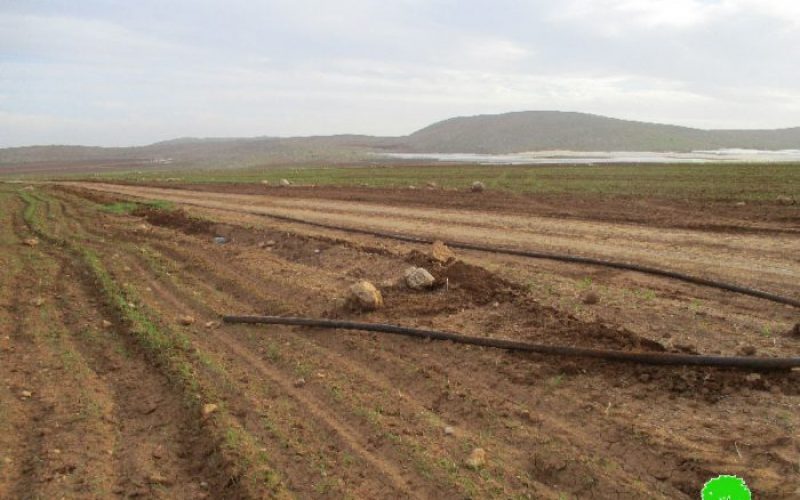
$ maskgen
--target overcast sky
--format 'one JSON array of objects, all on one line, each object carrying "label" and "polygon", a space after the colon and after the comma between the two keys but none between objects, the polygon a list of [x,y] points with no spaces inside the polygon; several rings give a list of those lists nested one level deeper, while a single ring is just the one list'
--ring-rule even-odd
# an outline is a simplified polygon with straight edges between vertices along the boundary
[{"label": "overcast sky", "polygon": [[183,136],[304,135],[346,133],[401,135],[450,116],[536,109],[583,111],[616,117],[711,128],[774,128],[800,125],[800,1],[794,0],[335,0],[0,0],[0,147],[39,144],[134,145]]}]

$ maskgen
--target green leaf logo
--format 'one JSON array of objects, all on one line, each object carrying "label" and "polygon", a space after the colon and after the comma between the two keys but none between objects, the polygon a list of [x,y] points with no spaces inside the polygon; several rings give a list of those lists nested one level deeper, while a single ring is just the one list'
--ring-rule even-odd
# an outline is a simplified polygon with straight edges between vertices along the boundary
[{"label": "green leaf logo", "polygon": [[721,475],[706,482],[702,490],[702,500],[751,500],[751,493],[744,480],[736,476],[726,475]]}]

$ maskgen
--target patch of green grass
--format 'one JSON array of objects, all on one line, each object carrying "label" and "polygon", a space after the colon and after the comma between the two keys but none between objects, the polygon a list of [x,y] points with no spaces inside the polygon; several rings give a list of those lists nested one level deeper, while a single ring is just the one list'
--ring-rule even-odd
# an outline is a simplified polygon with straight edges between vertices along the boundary
[{"label": "patch of green grass", "polygon": [[168,201],[162,200],[154,200],[152,201],[140,202],[122,201],[99,206],[102,211],[119,215],[123,215],[130,214],[142,205],[161,210],[171,210],[174,206],[174,204]]},{"label": "patch of green grass", "polygon": [[774,200],[779,195],[796,196],[795,186],[800,185],[800,165],[794,164],[704,164],[644,165],[628,164],[592,166],[580,165],[497,166],[436,164],[417,166],[320,167],[316,166],[189,170],[166,172],[120,172],[91,176],[92,179],[122,180],[130,182],[156,182],[177,176],[184,183],[258,183],[264,180],[275,186],[283,177],[295,184],[310,184],[336,186],[407,187],[411,185],[421,187],[430,182],[436,182],[440,187],[467,189],[474,180],[482,180],[489,190],[501,190],[519,193],[537,193],[548,194],[567,193],[605,196],[614,195],[719,200]]}]

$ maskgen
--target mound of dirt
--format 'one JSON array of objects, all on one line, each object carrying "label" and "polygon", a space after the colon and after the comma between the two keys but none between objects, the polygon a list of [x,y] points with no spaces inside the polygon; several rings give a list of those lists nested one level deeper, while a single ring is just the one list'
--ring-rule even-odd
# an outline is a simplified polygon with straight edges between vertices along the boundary
[{"label": "mound of dirt", "polygon": [[208,234],[212,232],[214,224],[208,221],[189,216],[186,212],[181,209],[173,210],[162,210],[147,206],[141,206],[132,212],[134,215],[145,218],[150,224],[177,229],[188,234]]}]

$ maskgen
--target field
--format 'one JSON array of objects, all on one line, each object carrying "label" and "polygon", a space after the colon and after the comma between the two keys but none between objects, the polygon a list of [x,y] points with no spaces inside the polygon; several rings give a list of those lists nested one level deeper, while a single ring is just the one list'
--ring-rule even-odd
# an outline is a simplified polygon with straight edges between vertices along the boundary
[{"label": "field", "polygon": [[[747,166],[589,167],[378,167],[176,172],[151,176],[133,173],[0,185],[0,498],[611,498],[698,498],[704,482],[722,473],[743,476],[757,499],[797,498],[800,492],[800,373],[620,364],[608,361],[527,354],[395,336],[299,327],[222,324],[222,314],[261,314],[320,317],[389,323],[540,343],[622,350],[730,355],[798,356],[800,336],[790,333],[800,319],[797,308],[719,290],[626,271],[456,249],[456,260],[438,264],[428,246],[313,226],[271,216],[380,231],[619,260],[677,270],[800,298],[800,205],[776,199],[798,196],[800,168],[784,165]],[[347,288],[361,278],[375,283],[384,295],[385,307],[369,313],[347,304]],[[411,291],[401,281],[409,265],[428,267],[442,285],[428,291]],[[473,194],[466,188],[477,178],[487,183],[487,192]],[[468,461],[476,448],[486,451],[484,463]],[[284,177],[294,186],[276,186]]]}]

